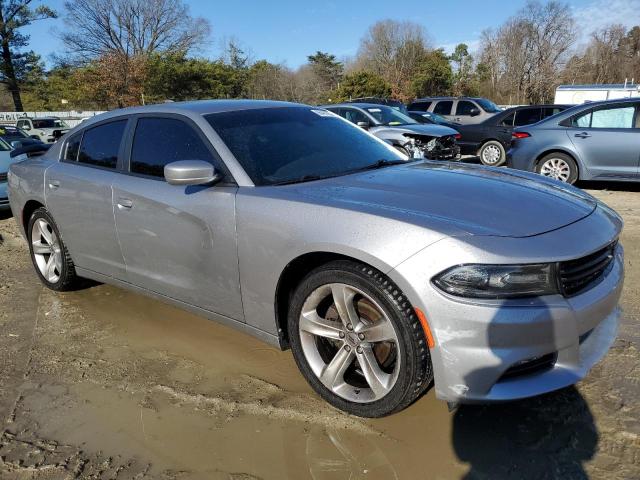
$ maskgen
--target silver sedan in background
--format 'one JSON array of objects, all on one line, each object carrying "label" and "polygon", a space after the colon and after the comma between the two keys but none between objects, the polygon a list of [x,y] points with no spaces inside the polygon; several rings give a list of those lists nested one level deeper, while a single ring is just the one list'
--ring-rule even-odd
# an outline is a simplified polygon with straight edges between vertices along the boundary
[{"label": "silver sedan in background", "polygon": [[206,101],[131,108],[100,115],[75,128],[45,154],[11,166],[9,178],[10,206],[29,244],[34,266],[43,284],[56,291],[77,288],[80,276],[144,293],[234,327],[282,348],[290,348],[302,374],[316,391],[331,404],[353,414],[375,418],[406,408],[434,383],[437,397],[452,402],[502,401],[535,395],[576,383],[605,354],[615,336],[623,273],[623,250],[618,241],[623,222],[616,213],[592,197],[572,187],[527,173],[450,163],[409,160],[386,143],[327,110],[289,103],[254,101]]}]

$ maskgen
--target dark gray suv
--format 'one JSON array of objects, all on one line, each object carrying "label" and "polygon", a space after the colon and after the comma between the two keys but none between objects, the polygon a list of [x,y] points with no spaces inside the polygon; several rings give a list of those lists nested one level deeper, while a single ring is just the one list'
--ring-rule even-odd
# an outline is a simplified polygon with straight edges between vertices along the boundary
[{"label": "dark gray suv", "polygon": [[427,97],[425,98],[417,99],[408,105],[408,111],[418,111],[431,112],[440,115],[449,121],[461,124],[475,124],[483,121],[502,111],[496,104],[486,98],[466,97]]},{"label": "dark gray suv", "polygon": [[573,107],[537,123],[514,130],[511,148],[507,155],[507,164],[513,168],[535,172],[564,182],[573,183],[578,180],[601,180],[636,181],[640,179],[640,98],[592,102]]}]

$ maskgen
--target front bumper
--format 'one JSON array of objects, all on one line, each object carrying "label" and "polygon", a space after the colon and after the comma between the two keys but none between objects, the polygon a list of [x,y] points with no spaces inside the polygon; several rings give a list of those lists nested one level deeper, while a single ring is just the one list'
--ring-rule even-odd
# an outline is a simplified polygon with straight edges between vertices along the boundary
[{"label": "front bumper", "polygon": [[[623,249],[618,245],[611,267],[600,282],[578,295],[568,298],[558,295],[516,300],[493,300],[463,299],[445,294],[431,284],[430,280],[454,255],[457,263],[470,263],[471,258],[478,258],[478,253],[466,243],[446,239],[433,245],[397,267],[390,275],[407,294],[413,304],[425,312],[436,346],[430,350],[435,377],[435,390],[438,398],[455,403],[481,403],[512,400],[538,395],[576,383],[605,355],[615,338],[619,314],[618,304],[622,289],[624,276]],[[595,250],[611,241],[620,231],[612,226],[597,234],[586,220],[556,231],[530,238],[494,238],[497,251],[508,251],[507,245],[519,242],[534,255],[548,247],[547,241],[560,242],[565,251],[559,253],[564,259],[582,257],[582,253],[570,254],[573,243],[566,244],[562,241],[592,231],[591,239],[585,241],[585,254]],[[505,373],[520,363],[545,356],[555,359],[545,368],[505,377]],[[525,259],[507,259],[501,263],[518,263]],[[495,263],[497,259],[488,258],[481,263]],[[549,261],[563,260],[555,257]]]}]

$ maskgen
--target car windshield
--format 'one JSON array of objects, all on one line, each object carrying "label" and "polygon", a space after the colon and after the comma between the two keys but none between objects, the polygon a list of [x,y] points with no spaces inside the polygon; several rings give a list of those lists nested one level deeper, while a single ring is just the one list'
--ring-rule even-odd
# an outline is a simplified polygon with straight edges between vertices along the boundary
[{"label": "car windshield", "polygon": [[29,138],[29,137],[25,132],[20,129],[14,127],[10,127],[0,126],[0,137],[5,140],[9,141],[18,139]]},{"label": "car windshield", "polygon": [[405,157],[388,145],[334,114],[322,109],[315,109],[304,107],[277,107],[214,113],[205,117],[256,185],[269,185],[300,182],[332,177],[407,161]]},{"label": "car windshield", "polygon": [[44,128],[69,128],[67,124],[63,121],[59,119],[36,119],[32,122],[34,127],[39,129]]},{"label": "car windshield", "polygon": [[396,126],[410,124],[417,124],[418,122],[398,110],[387,106],[381,105],[374,107],[368,107],[364,109],[377,120],[376,121],[383,125],[392,126]]},{"label": "car windshield", "polygon": [[486,112],[491,113],[497,113],[503,111],[496,104],[491,101],[484,99],[480,98],[482,99],[477,99],[476,101]]}]

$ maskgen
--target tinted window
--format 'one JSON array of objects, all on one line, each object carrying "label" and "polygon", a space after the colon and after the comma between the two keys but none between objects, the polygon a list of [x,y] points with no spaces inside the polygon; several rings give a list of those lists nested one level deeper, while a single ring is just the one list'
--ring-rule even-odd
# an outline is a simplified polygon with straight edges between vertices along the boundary
[{"label": "tinted window", "polygon": [[356,109],[343,108],[341,111],[341,115],[352,123],[357,124],[358,122],[362,122],[371,123],[371,120],[363,113]]},{"label": "tinted window", "polygon": [[23,120],[19,120],[17,123],[17,127],[20,128],[30,128],[28,121]]},{"label": "tinted window", "polygon": [[68,128],[68,125],[59,119],[34,119],[32,121],[34,128]]},{"label": "tinted window", "polygon": [[617,106],[617,107],[598,109],[587,112],[577,116],[572,119],[572,126],[582,128],[614,128],[621,129],[634,128],[633,122],[635,110],[635,106]]},{"label": "tinted window", "polygon": [[427,111],[432,103],[433,102],[429,101],[427,102],[416,102],[412,103],[409,107],[410,110],[423,111]]},{"label": "tinted window", "polygon": [[544,119],[551,116],[561,112],[566,109],[565,108],[559,107],[548,107],[543,109],[542,115],[542,119]]},{"label": "tinted window", "polygon": [[130,172],[160,177],[164,177],[164,166],[171,162],[183,160],[202,160],[214,163],[211,153],[194,129],[182,120],[170,118],[140,118],[137,123],[132,147]]},{"label": "tinted window", "polygon": [[78,154],[81,141],[82,137],[82,133],[78,133],[69,138],[66,144],[64,158],[64,160],[73,161],[78,161]]},{"label": "tinted window", "polygon": [[540,121],[540,116],[541,112],[540,108],[525,108],[527,109],[522,109],[515,112],[515,120],[514,125],[517,126],[529,125]]},{"label": "tinted window", "polygon": [[125,120],[120,120],[85,130],[81,143],[77,162],[108,168],[116,169],[119,148],[127,121]]},{"label": "tinted window", "polygon": [[471,102],[462,100],[458,101],[456,109],[456,115],[462,115],[467,116],[471,115],[471,110],[475,108],[477,108],[475,104]]},{"label": "tinted window", "polygon": [[500,123],[501,124],[499,125],[512,127],[513,125],[514,120],[515,116],[515,112],[512,112],[503,119]]},{"label": "tinted window", "polygon": [[391,147],[372,137],[361,129],[347,123],[323,110],[300,107],[281,107],[225,112],[212,114],[205,117],[237,159],[256,185],[266,185],[284,182],[304,181],[306,177],[329,177],[343,174],[376,164],[380,160],[401,161],[405,159]]},{"label": "tinted window", "polygon": [[433,110],[434,113],[442,115],[449,115],[451,112],[452,107],[453,103],[452,101],[439,101],[435,106]]}]

